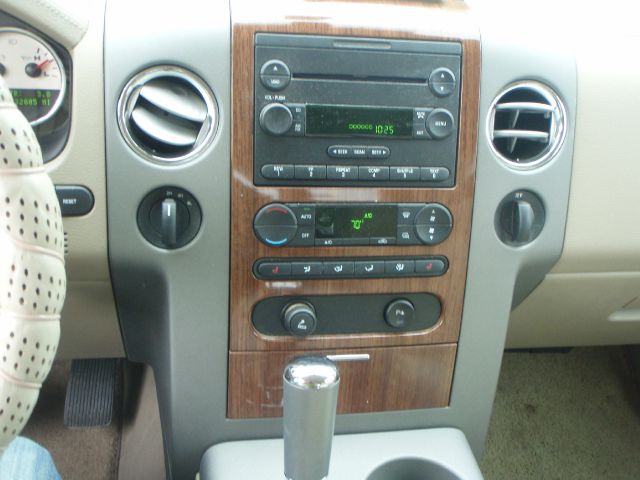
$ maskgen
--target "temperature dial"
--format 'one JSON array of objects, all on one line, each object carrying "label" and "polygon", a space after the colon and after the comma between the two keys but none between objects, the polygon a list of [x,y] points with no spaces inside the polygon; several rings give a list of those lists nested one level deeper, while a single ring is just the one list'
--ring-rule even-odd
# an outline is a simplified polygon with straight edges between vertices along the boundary
[{"label": "temperature dial", "polygon": [[271,204],[262,208],[256,215],[254,219],[254,230],[257,237],[264,243],[270,246],[280,247],[285,245],[291,241],[295,236],[297,232],[297,220],[295,215],[291,209],[285,205],[281,204]]},{"label": "temperature dial", "polygon": [[16,105],[33,126],[39,125],[52,117],[59,109],[63,103],[66,92],[66,75],[62,62],[53,48],[40,38],[27,31],[14,28],[0,28],[0,73],[11,91]]}]

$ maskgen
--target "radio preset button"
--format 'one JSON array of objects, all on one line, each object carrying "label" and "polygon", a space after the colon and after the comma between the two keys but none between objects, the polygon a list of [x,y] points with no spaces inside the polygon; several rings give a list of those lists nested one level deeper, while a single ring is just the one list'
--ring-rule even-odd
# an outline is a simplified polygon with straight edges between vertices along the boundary
[{"label": "radio preset button", "polygon": [[264,178],[273,179],[290,179],[294,178],[294,166],[287,164],[266,164],[261,169],[261,173]]},{"label": "radio preset button", "polygon": [[342,180],[347,181],[354,180],[358,180],[358,166],[327,166],[327,180]]},{"label": "radio preset button", "polygon": [[378,276],[384,274],[385,270],[385,261],[374,260],[372,261],[355,261],[355,275],[364,277],[369,276]]},{"label": "radio preset button", "polygon": [[372,159],[379,158],[388,158],[390,155],[390,149],[385,146],[375,146],[373,147],[367,147],[367,157]]},{"label": "radio preset button", "polygon": [[343,262],[324,262],[323,273],[327,276],[350,276],[354,274],[354,261],[345,261]]},{"label": "radio preset button", "polygon": [[390,167],[390,180],[411,181],[420,181],[420,167]]},{"label": "radio preset button", "polygon": [[271,135],[278,136],[283,135],[289,131],[293,124],[293,117],[289,108],[283,104],[277,103],[270,103],[261,110],[259,118],[259,123],[262,129],[267,133]]},{"label": "radio preset button", "polygon": [[262,65],[260,72],[260,80],[264,87],[270,90],[277,91],[281,90],[287,87],[291,79],[291,74],[287,65],[283,62],[279,60],[271,60]]},{"label": "radio preset button", "polygon": [[448,179],[450,175],[450,171],[444,167],[422,167],[421,172],[421,180],[424,181],[442,182]]},{"label": "radio preset button", "polygon": [[429,134],[436,139],[443,139],[449,136],[454,131],[454,120],[452,115],[447,109],[435,109],[428,115],[426,125]]},{"label": "radio preset button", "polygon": [[389,179],[389,167],[374,167],[360,166],[359,169],[359,180],[374,181],[385,181]]},{"label": "radio preset button", "polygon": [[326,178],[326,166],[310,165],[296,165],[294,173],[295,173],[295,179],[306,180],[322,180]]}]

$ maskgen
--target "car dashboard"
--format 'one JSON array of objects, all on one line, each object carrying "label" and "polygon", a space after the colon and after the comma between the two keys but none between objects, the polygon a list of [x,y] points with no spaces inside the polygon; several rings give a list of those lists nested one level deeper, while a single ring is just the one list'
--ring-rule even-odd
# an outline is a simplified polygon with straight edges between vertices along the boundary
[{"label": "car dashboard", "polygon": [[[639,38],[632,28],[594,38],[580,28],[551,35],[539,30],[547,2],[381,1],[377,2],[286,0],[276,4],[247,1],[166,3],[116,0],[82,2],[66,1],[62,5],[86,20],[86,33],[76,42],[65,29],[29,14],[17,3],[0,4],[1,68],[28,60],[48,75],[7,77],[17,102],[32,117],[64,215],[68,295],[62,316],[61,358],[122,358],[151,367],[155,378],[167,478],[194,478],[207,448],[233,441],[275,438],[282,436],[282,371],[291,359],[309,354],[334,357],[341,373],[336,435],[451,427],[462,430],[476,458],[482,455],[504,349],[637,343],[640,339],[638,224],[632,220],[638,198],[635,106],[639,106],[640,71],[631,59]],[[577,5],[557,7],[563,22],[595,7]]]}]

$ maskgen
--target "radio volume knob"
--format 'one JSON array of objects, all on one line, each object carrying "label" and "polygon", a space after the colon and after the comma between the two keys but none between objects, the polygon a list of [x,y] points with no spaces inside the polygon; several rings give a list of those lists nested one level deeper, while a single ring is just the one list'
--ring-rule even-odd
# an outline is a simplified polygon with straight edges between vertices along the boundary
[{"label": "radio volume knob", "polygon": [[259,118],[259,122],[262,129],[267,133],[271,135],[278,136],[283,135],[290,130],[293,124],[293,116],[291,110],[286,106],[280,103],[270,103],[261,110]]},{"label": "radio volume knob", "polygon": [[259,240],[267,245],[277,247],[286,245],[294,238],[297,232],[297,220],[296,216],[290,208],[282,204],[269,204],[262,208],[256,215],[254,219],[254,231]]}]

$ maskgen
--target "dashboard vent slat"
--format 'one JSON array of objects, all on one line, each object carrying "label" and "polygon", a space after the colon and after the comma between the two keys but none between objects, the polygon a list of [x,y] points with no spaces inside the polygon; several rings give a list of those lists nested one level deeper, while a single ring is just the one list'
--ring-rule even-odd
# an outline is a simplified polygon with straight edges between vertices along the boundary
[{"label": "dashboard vent slat", "polygon": [[526,81],[512,85],[500,93],[491,105],[488,121],[488,134],[491,145],[495,153],[508,164],[516,168],[533,168],[551,160],[562,145],[566,129],[564,108],[558,96],[548,87],[538,82]]},{"label": "dashboard vent slat", "polygon": [[198,77],[184,69],[172,66],[158,66],[144,71],[132,78],[123,91],[118,106],[118,120],[121,132],[130,147],[138,154],[149,160],[165,163],[185,161],[192,158],[211,142],[217,126],[217,107],[214,96],[206,84]]}]

